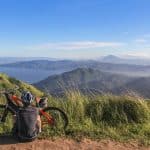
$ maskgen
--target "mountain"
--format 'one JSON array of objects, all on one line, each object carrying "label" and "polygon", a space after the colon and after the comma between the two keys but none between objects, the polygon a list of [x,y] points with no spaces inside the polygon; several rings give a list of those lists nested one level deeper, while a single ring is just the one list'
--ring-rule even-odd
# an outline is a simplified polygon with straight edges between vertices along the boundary
[{"label": "mountain", "polygon": [[108,55],[104,57],[100,60],[103,62],[114,63],[118,63],[123,60],[121,58],[114,55]]},{"label": "mountain", "polygon": [[127,64],[119,64],[103,63],[101,62],[96,64],[91,65],[91,68],[95,68],[99,70],[103,70],[101,71],[116,73],[123,74],[131,76],[149,76],[150,72],[150,66],[135,65]]},{"label": "mountain", "polygon": [[55,61],[59,59],[44,57],[0,57],[0,64],[4,64],[13,63],[24,61],[40,60],[48,60]]},{"label": "mountain", "polygon": [[9,89],[14,89],[16,86],[23,90],[28,90],[32,92],[34,94],[38,96],[41,96],[42,94],[42,92],[31,85],[28,84],[18,80],[14,78],[10,77],[5,74],[0,74],[0,90]]},{"label": "mountain", "polygon": [[69,60],[54,61],[46,60],[34,60],[30,61],[25,61],[13,63],[0,65],[2,67],[20,68],[26,68],[35,69],[50,70],[54,70],[64,68],[68,69],[72,69],[72,68],[76,67],[77,63],[73,61]]},{"label": "mountain", "polygon": [[129,92],[133,93],[134,92],[144,97],[150,98],[150,77],[137,77],[135,78],[122,75],[107,73],[109,72],[104,72],[97,70],[96,70],[89,68],[79,68],[72,71],[63,73],[64,74],[50,76],[44,80],[41,81],[33,85],[36,87],[41,90],[45,91],[53,95],[59,95],[63,94],[66,90],[78,90],[82,92],[87,94],[87,93],[91,94],[94,93],[98,94],[107,93],[111,93],[117,95],[124,94]]},{"label": "mountain", "polygon": [[117,89],[117,92],[115,93],[124,93],[122,92],[129,90],[127,91],[131,92],[129,91],[137,93],[141,96],[147,97],[150,98],[150,77],[140,77],[142,78],[137,78],[128,83],[127,83],[123,86],[121,88]]},{"label": "mountain", "polygon": [[[13,63],[9,64],[0,65],[0,72],[6,73],[11,76],[26,82],[29,83],[36,83],[48,77],[49,76],[59,74],[73,70],[79,68],[92,68],[96,70],[99,70],[106,73],[111,73],[115,74],[131,76],[134,77],[149,76],[150,72],[150,66],[132,65],[122,64],[118,64],[104,63],[90,60],[86,61],[77,61],[65,60],[59,61],[39,60],[32,60],[34,61],[29,61]],[[90,87],[94,89],[92,90],[95,91],[95,87],[94,86],[98,85],[92,81],[92,83],[88,83]]]},{"label": "mountain", "polygon": [[[58,61],[40,60],[32,60],[34,61],[29,61],[13,63],[0,65],[0,69],[3,68],[7,68],[12,69],[10,68],[28,69],[41,70],[50,71],[65,72],[73,70],[79,68],[91,68],[105,72],[108,72],[116,74],[121,74],[129,76],[140,77],[149,76],[150,72],[150,66],[148,65],[143,65],[119,64],[102,62],[90,60],[81,61],[65,60]],[[116,57],[115,56],[109,56],[109,58],[111,57],[111,59],[116,59]],[[33,83],[32,80],[31,83]],[[59,71],[60,70],[62,71]]]},{"label": "mountain", "polygon": [[122,75],[116,75],[104,72],[101,72],[101,71],[88,68],[79,68],[72,71],[63,73],[64,74],[51,76],[46,79],[39,82],[35,84],[34,85],[38,88],[52,94],[56,94],[61,93],[66,90],[71,89],[77,89],[81,91],[94,91],[100,93],[107,92],[111,92],[114,88],[118,88],[123,85],[130,81],[132,78],[127,77]]},{"label": "mountain", "polygon": [[113,55],[109,55],[105,56],[99,59],[101,60],[98,61],[106,63],[120,64],[124,64],[139,65],[150,65],[150,59],[146,58],[132,57],[128,57],[130,56],[123,58],[125,57],[120,57]]}]

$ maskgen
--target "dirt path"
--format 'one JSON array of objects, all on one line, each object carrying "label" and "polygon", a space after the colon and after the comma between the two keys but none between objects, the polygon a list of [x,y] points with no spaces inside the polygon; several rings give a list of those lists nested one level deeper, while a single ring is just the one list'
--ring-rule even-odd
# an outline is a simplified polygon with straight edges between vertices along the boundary
[{"label": "dirt path", "polygon": [[9,137],[0,137],[0,150],[150,150],[150,147],[148,148],[138,145],[136,142],[128,143],[122,143],[106,140],[96,141],[92,141],[88,139],[85,139],[80,142],[77,142],[73,140],[69,139],[65,139],[47,140],[37,140],[33,142],[27,143],[18,143],[13,139]]}]

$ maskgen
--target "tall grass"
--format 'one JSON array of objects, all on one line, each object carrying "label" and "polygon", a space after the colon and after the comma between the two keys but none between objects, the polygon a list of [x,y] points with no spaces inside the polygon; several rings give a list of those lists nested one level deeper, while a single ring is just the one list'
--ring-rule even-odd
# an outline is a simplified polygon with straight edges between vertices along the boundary
[{"label": "tall grass", "polygon": [[137,100],[131,97],[125,96],[119,96],[121,97],[113,96],[102,96],[104,97],[99,97],[96,99],[95,100],[91,100],[86,107],[87,114],[93,121],[93,123],[96,123],[103,122],[111,126],[116,126],[123,123],[123,124],[132,123],[146,123],[149,119],[149,109],[147,103],[143,100]]},{"label": "tall grass", "polygon": [[[106,95],[92,96],[94,97],[84,95],[77,91],[76,92],[68,91],[65,96],[60,98],[56,97],[49,96],[49,105],[61,108],[67,115],[69,119],[69,125],[65,136],[77,137],[76,138],[82,137],[97,138],[97,139],[104,138],[109,138],[117,140],[124,140],[135,139],[140,141],[146,144],[150,144],[150,104],[148,100],[138,99],[134,97],[128,96],[120,96]],[[0,132],[4,131],[9,130],[10,126],[0,126]],[[57,134],[53,132],[49,132],[45,133],[42,133],[42,136],[52,136]],[[61,135],[64,135],[63,131]]]},{"label": "tall grass", "polygon": [[92,97],[90,96],[83,95],[79,92],[67,92],[65,96],[61,98],[55,98],[51,97],[49,100],[50,105],[58,107],[64,110],[68,116],[69,120],[69,124],[68,131],[70,131],[70,135],[73,137],[80,137],[85,136],[83,137],[100,138],[110,138],[118,140],[136,139],[141,141],[147,144],[150,144],[150,108],[149,101],[144,99],[135,97],[127,96],[102,95],[96,96],[96,95]]}]

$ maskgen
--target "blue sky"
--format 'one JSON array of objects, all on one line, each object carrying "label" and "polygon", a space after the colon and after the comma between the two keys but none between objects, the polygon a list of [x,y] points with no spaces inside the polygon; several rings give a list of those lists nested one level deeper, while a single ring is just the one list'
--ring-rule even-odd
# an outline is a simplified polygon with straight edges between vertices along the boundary
[{"label": "blue sky", "polygon": [[114,54],[114,55],[150,57],[150,18],[149,20],[150,12],[150,0],[76,0],[0,0],[0,56],[42,57],[65,58],[97,58],[103,55]]}]

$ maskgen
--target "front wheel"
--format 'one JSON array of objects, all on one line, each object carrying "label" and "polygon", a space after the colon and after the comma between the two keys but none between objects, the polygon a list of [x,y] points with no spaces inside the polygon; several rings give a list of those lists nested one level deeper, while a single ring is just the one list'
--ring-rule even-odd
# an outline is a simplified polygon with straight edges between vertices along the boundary
[{"label": "front wheel", "polygon": [[63,130],[61,129],[65,130],[68,124],[68,118],[66,114],[60,109],[55,107],[47,107],[43,109],[40,112],[41,119],[42,123],[42,128],[48,128],[50,127],[57,130]]}]

